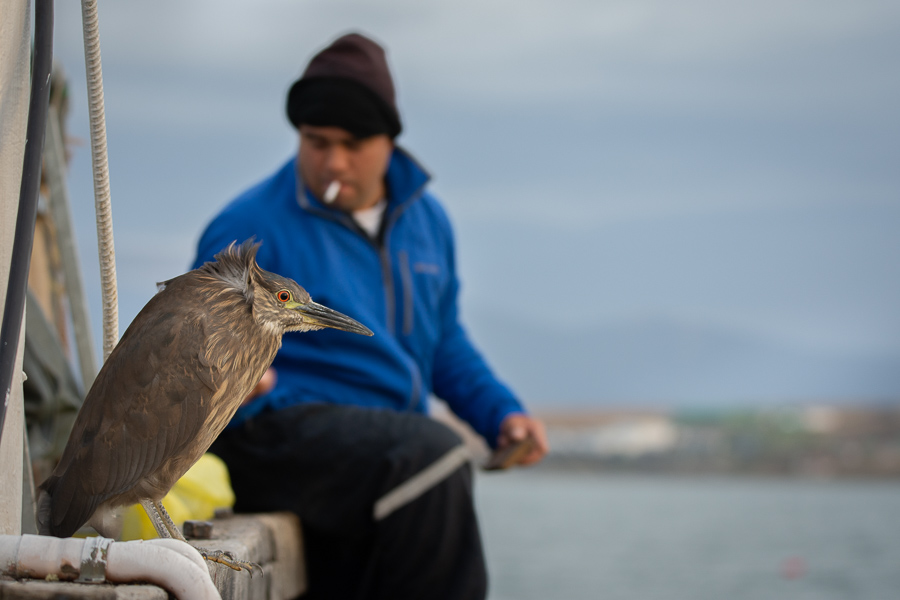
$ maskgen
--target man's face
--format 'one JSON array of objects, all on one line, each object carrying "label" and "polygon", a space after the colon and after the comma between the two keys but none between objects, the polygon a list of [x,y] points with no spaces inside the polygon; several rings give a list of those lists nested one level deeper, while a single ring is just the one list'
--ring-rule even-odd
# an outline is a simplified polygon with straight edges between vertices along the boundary
[{"label": "man's face", "polygon": [[334,181],[340,182],[340,190],[332,205],[343,211],[348,212],[372,206],[385,196],[384,178],[393,148],[393,143],[387,135],[382,134],[359,140],[345,130],[337,127],[321,127],[302,124],[299,129],[300,135],[299,166],[303,181],[316,197],[322,199],[328,186]]}]

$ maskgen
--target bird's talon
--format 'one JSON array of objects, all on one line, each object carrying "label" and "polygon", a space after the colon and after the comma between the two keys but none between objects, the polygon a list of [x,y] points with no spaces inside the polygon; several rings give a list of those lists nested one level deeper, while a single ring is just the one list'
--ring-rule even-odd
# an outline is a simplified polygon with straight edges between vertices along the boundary
[{"label": "bird's talon", "polygon": [[223,565],[237,571],[246,570],[252,578],[254,569],[258,569],[262,573],[262,567],[258,564],[253,562],[238,560],[230,551],[214,550],[199,550],[201,555],[205,560]]}]

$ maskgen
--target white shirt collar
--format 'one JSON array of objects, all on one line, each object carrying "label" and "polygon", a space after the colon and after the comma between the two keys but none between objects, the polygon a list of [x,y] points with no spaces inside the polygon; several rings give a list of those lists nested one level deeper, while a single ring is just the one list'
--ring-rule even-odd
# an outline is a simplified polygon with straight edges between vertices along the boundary
[{"label": "white shirt collar", "polygon": [[387,205],[386,199],[382,198],[376,204],[371,207],[354,211],[350,214],[356,223],[371,237],[376,237],[378,233],[383,215]]}]

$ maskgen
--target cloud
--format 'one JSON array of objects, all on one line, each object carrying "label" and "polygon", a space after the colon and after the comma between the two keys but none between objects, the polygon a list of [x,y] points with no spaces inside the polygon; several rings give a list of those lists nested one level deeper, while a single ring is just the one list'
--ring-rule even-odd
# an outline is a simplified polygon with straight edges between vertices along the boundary
[{"label": "cloud", "polygon": [[[617,1],[557,0],[412,2],[407,0],[373,3],[361,0],[345,2],[160,2],[133,4],[115,3],[102,7],[101,31],[109,65],[126,65],[134,71],[183,72],[203,81],[216,76],[250,83],[273,77],[285,83],[297,75],[308,57],[339,33],[352,29],[364,30],[387,44],[403,90],[481,106],[503,104],[541,104],[566,100],[718,107],[734,102],[745,110],[760,105],[810,100],[801,90],[819,94],[833,80],[851,76],[875,86],[867,74],[893,65],[886,51],[881,59],[867,48],[882,38],[897,38],[900,11],[895,2],[872,0],[858,3],[766,0],[749,4],[693,0],[675,3],[658,0]],[[878,78],[880,83],[896,91],[895,79]],[[835,48],[852,61],[841,64]],[[837,86],[830,90],[841,95],[850,92]],[[65,23],[73,30],[71,14]]]},{"label": "cloud", "polygon": [[[182,271],[191,260],[193,240],[209,216],[229,198],[276,167],[295,148],[296,140],[283,115],[284,94],[309,57],[338,34],[356,28],[387,44],[407,129],[400,140],[437,173],[436,185],[458,227],[465,301],[479,310],[501,307],[522,320],[541,318],[548,329],[649,315],[785,336],[797,347],[892,348],[897,336],[896,244],[900,121],[900,86],[894,58],[900,53],[900,4],[892,0],[765,0],[746,4],[696,0],[435,0],[319,0],[255,2],[162,0],[150,3],[107,3],[99,7],[115,212],[124,313],[136,313],[157,280]],[[80,13],[76,3],[57,3],[56,54],[70,75],[73,106],[70,134],[88,139]],[[89,151],[82,147],[73,161],[71,198],[88,210],[91,201]],[[540,283],[559,292],[557,315],[536,315],[525,300]],[[93,252],[82,250],[91,286],[97,269]],[[80,235],[94,236],[87,216]]]}]

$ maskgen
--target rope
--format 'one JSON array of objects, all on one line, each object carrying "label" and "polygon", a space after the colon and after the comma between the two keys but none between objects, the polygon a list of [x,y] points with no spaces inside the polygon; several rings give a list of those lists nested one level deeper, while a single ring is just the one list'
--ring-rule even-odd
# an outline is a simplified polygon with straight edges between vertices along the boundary
[{"label": "rope", "polygon": [[99,30],[96,0],[82,0],[83,35],[84,39],[91,128],[91,142],[96,218],[97,222],[98,248],[103,299],[103,357],[105,362],[118,340],[118,311],[114,245],[112,225],[105,118],[99,39]]}]

